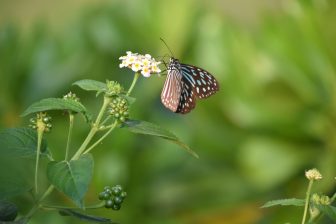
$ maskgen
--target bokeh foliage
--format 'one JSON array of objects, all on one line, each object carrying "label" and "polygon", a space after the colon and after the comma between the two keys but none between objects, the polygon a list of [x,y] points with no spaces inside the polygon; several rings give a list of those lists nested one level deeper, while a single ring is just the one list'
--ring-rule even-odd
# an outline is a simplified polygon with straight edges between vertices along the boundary
[{"label": "bokeh foliage", "polygon": [[[160,56],[166,55],[168,51],[158,38],[163,37],[173,51],[174,55],[186,63],[191,63],[207,69],[217,77],[221,85],[221,91],[207,100],[199,102],[195,111],[185,116],[173,114],[165,109],[160,102],[160,93],[165,77],[142,78],[133,93],[137,98],[130,116],[156,123],[174,132],[200,155],[200,159],[196,160],[172,144],[148,137],[132,135],[122,130],[117,131],[94,152],[96,161],[94,179],[87,198],[87,202],[94,201],[104,185],[122,184],[127,190],[129,196],[120,212],[100,211],[96,214],[107,216],[122,223],[271,223],[298,222],[301,216],[301,209],[282,208],[263,210],[258,207],[270,199],[293,197],[303,197],[307,182],[303,174],[306,169],[317,167],[325,177],[316,190],[335,192],[336,144],[336,75],[335,71],[336,57],[336,4],[333,0],[286,1],[276,10],[262,12],[257,23],[249,26],[230,19],[221,10],[221,1],[164,1],[144,0],[140,1],[120,1],[84,8],[76,21],[66,24],[62,30],[57,32],[50,29],[47,22],[40,20],[27,32],[23,32],[17,24],[3,24],[0,28],[0,123],[1,127],[22,126],[29,123],[18,116],[29,104],[42,98],[63,96],[71,89],[87,104],[94,108],[101,103],[92,95],[86,95],[77,88],[69,85],[75,80],[87,78],[103,81],[107,79],[116,80],[128,87],[132,78],[131,71],[118,69],[118,58],[128,50]],[[54,119],[54,128],[48,138],[50,148],[57,159],[57,152],[65,147],[59,139],[65,139],[66,118],[58,115]],[[63,218],[51,213],[40,213],[33,223],[74,223],[73,219]],[[76,123],[74,147],[79,145],[88,129],[79,118]],[[24,211],[29,205],[28,198],[18,198]],[[51,198],[67,204],[60,199],[60,195],[55,194]]]}]

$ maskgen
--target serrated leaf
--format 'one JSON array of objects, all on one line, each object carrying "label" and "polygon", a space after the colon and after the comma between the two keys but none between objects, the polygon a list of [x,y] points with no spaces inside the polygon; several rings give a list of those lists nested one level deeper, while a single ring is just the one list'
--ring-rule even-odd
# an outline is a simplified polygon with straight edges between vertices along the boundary
[{"label": "serrated leaf", "polygon": [[335,222],[336,222],[336,207],[329,205],[315,205],[319,210],[325,214],[331,219]]},{"label": "serrated leaf", "polygon": [[52,110],[69,110],[75,112],[80,113],[84,115],[87,121],[90,121],[91,117],[84,106],[79,102],[72,100],[65,99],[61,98],[46,98],[48,99],[43,99],[30,105],[21,115],[22,116],[26,116],[30,114],[40,112]]},{"label": "serrated leaf", "polygon": [[88,189],[88,187],[92,177],[94,163],[91,154],[86,154],[81,156],[78,160],[65,161],[57,162],[53,161],[48,164],[47,172],[47,176],[49,180],[58,190],[62,192],[73,200],[79,207],[83,208],[83,198]]},{"label": "serrated leaf", "polygon": [[75,85],[76,85],[85,90],[90,91],[97,91],[99,93],[106,91],[107,87],[106,83],[101,82],[93,80],[86,79],[84,80],[79,80],[72,84]]},{"label": "serrated leaf", "polygon": [[[34,157],[34,159],[36,155],[37,143],[37,134],[35,130],[28,128],[9,128],[11,129],[6,129],[0,132],[0,150],[1,156],[22,157]],[[41,145],[41,154],[44,155],[48,154],[47,148],[47,144],[45,139],[43,139]]]},{"label": "serrated leaf", "polygon": [[65,216],[71,216],[77,218],[81,220],[97,223],[108,223],[113,224],[114,222],[110,219],[102,217],[94,216],[86,214],[81,213],[70,209],[60,209],[59,212],[60,215]]},{"label": "serrated leaf", "polygon": [[[1,131],[0,136],[0,171],[0,199],[4,199],[9,198],[13,196],[19,195],[28,191],[32,188],[32,182],[30,177],[33,175],[33,169],[35,162],[37,143],[37,134],[35,130],[27,128],[12,128]],[[48,155],[46,140],[42,140],[41,149],[41,155]]]},{"label": "serrated leaf", "polygon": [[306,200],[302,199],[290,198],[292,199],[282,199],[270,201],[264,204],[261,208],[267,208],[269,207],[281,205],[282,206],[290,206],[288,205],[295,206],[304,206]]},{"label": "serrated leaf", "polygon": [[6,201],[0,201],[0,222],[5,221],[14,221],[18,213],[18,209],[16,205],[10,202]]},{"label": "serrated leaf", "polygon": [[160,137],[167,140],[171,141],[180,146],[192,155],[197,158],[199,158],[199,157],[194,151],[189,148],[189,146],[184,143],[172,133],[168,130],[164,129],[157,125],[149,122],[143,121],[133,120],[129,120],[125,122],[124,123],[123,127],[127,127],[128,130],[134,133],[148,135]]}]

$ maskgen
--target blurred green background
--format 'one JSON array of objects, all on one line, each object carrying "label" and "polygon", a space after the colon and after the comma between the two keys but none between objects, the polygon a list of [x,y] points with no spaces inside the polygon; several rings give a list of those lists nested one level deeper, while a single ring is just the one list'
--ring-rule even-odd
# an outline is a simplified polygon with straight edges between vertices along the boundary
[{"label": "blurred green background", "polygon": [[[97,194],[106,185],[122,184],[127,191],[129,196],[118,213],[103,209],[91,213],[108,217],[121,223],[195,224],[298,223],[302,216],[302,208],[285,207],[259,209],[268,200],[293,197],[303,198],[308,184],[303,171],[316,166],[325,178],[314,186],[314,190],[330,194],[335,192],[336,160],[336,25],[336,2],[331,0],[232,1],[180,0],[163,1],[147,0],[99,0],[55,1],[29,0],[0,0],[0,128],[28,125],[28,119],[19,116],[22,111],[32,103],[42,98],[62,96],[72,89],[93,112],[100,105],[101,99],[70,85],[74,81],[87,78],[101,81],[116,80],[128,87],[133,77],[130,70],[118,68],[119,56],[124,55],[127,50],[159,56],[170,53],[158,38],[163,37],[175,54],[181,61],[202,67],[214,74],[221,84],[221,91],[207,100],[198,102],[196,109],[192,113],[185,115],[174,114],[165,109],[159,100],[165,77],[141,78],[133,93],[137,100],[131,111],[131,117],[156,123],[172,131],[200,155],[200,159],[195,159],[175,145],[160,139],[135,135],[124,130],[117,130],[93,152],[95,157],[95,169],[94,178],[86,199],[88,205],[96,202]],[[48,136],[49,146],[56,158],[61,159],[66,140],[67,118],[56,112],[53,117],[54,130]],[[30,223],[80,223],[74,219],[61,217],[52,212],[39,212]],[[73,145],[74,150],[83,140],[88,128],[81,119],[77,119]],[[48,199],[61,204],[72,205],[63,195],[55,193]],[[19,207],[24,213],[32,203],[25,197],[21,197]]]}]

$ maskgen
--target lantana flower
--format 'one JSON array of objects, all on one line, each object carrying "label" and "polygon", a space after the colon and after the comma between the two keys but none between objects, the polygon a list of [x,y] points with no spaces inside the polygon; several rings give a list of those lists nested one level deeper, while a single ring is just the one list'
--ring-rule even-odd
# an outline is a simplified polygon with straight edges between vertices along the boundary
[{"label": "lantana flower", "polygon": [[305,175],[308,180],[318,180],[322,179],[322,176],[320,172],[315,168],[313,169],[311,169],[305,172]]},{"label": "lantana flower", "polygon": [[121,56],[120,58],[121,62],[119,65],[120,68],[127,67],[131,69],[135,72],[140,72],[145,77],[150,77],[151,74],[156,73],[160,73],[161,71],[159,67],[158,66],[161,62],[157,61],[148,54],[143,55],[136,53],[132,53],[131,51],[127,51],[125,56]]}]

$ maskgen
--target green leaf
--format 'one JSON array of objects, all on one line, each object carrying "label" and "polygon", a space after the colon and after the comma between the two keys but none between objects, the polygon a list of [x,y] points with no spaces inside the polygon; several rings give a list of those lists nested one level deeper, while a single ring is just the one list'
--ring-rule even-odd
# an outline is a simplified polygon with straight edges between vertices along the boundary
[{"label": "green leaf", "polygon": [[90,222],[99,223],[115,223],[110,219],[102,217],[94,216],[86,214],[80,213],[76,211],[69,209],[60,209],[59,212],[60,215],[65,216],[71,216],[79,219],[82,220]]},{"label": "green leaf", "polygon": [[336,207],[329,205],[315,205],[319,210],[325,214],[331,219],[335,222],[336,222]]},{"label": "green leaf", "polygon": [[0,222],[3,221],[14,221],[18,213],[18,209],[16,205],[10,202],[6,201],[0,201]]},{"label": "green leaf", "polygon": [[304,206],[306,200],[302,199],[290,198],[292,199],[282,199],[270,201],[263,205],[261,208],[267,208],[269,207],[281,205],[282,206],[290,206],[288,205],[295,206]]},{"label": "green leaf", "polygon": [[60,191],[71,198],[79,207],[83,208],[83,198],[88,189],[88,187],[92,177],[93,171],[94,162],[91,154],[86,154],[81,156],[78,160],[65,161],[57,162],[53,161],[48,164],[47,172],[47,176],[50,182]]},{"label": "green leaf", "polygon": [[21,116],[26,116],[30,114],[40,112],[52,110],[69,110],[74,112],[81,113],[85,116],[85,117],[88,122],[91,118],[86,109],[81,103],[73,100],[71,100],[60,98],[48,98],[34,103],[30,106],[23,112]]},{"label": "green leaf", "polygon": [[167,140],[171,141],[180,146],[192,155],[197,158],[199,158],[199,157],[194,151],[189,148],[189,146],[180,141],[174,134],[169,131],[166,130],[155,124],[144,121],[130,120],[129,120],[124,123],[124,127],[127,127],[128,130],[134,133],[148,135],[160,137]]},{"label": "green leaf", "polygon": [[[28,191],[32,188],[32,182],[29,177],[33,176],[33,169],[35,162],[37,143],[37,134],[35,130],[27,128],[12,128],[10,129],[6,129],[0,132],[0,184],[0,199],[9,198],[13,196],[19,195]],[[48,155],[47,144],[43,138],[41,146],[41,155]]]},{"label": "green leaf", "polygon": [[0,222],[2,224],[27,224],[29,220],[25,218],[21,218],[21,219],[14,221],[4,221]]},{"label": "green leaf", "polygon": [[[22,157],[34,157],[34,159],[36,155],[37,143],[37,135],[36,130],[29,128],[9,128],[11,129],[6,129],[0,132],[0,150],[1,156]],[[47,148],[47,144],[45,139],[43,139],[41,145],[41,149],[42,155],[48,154]]]},{"label": "green leaf", "polygon": [[107,87],[106,83],[101,82],[93,80],[86,79],[84,80],[79,80],[72,84],[75,85],[76,85],[85,90],[89,91],[93,91],[102,92],[106,91]]}]

